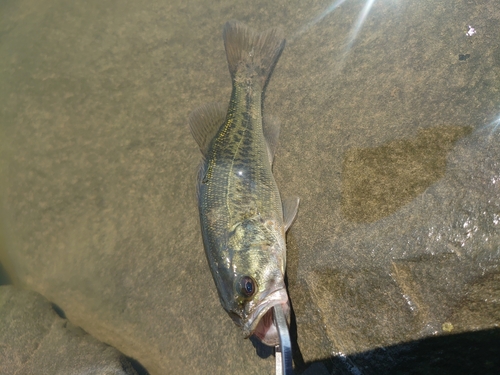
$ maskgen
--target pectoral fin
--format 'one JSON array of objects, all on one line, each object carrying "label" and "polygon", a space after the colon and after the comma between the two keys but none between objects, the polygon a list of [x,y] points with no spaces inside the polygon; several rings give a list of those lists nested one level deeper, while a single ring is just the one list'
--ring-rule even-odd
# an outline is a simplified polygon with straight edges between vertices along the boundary
[{"label": "pectoral fin", "polygon": [[299,197],[288,197],[290,198],[282,199],[282,201],[283,215],[285,227],[285,231],[287,231],[293,223],[296,217],[298,211],[299,203],[300,200]]}]

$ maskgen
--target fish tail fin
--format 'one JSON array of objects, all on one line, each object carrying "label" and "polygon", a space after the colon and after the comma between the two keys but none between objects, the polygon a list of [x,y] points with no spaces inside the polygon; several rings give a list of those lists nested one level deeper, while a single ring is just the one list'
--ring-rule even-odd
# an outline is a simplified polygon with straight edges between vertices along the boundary
[{"label": "fish tail fin", "polygon": [[259,34],[242,23],[237,21],[230,21],[225,24],[223,34],[224,41],[229,69],[233,80],[234,80],[239,66],[245,66],[251,69],[257,74],[261,88],[264,90],[271,73],[278,60],[285,45],[284,33],[281,29],[273,28]]}]

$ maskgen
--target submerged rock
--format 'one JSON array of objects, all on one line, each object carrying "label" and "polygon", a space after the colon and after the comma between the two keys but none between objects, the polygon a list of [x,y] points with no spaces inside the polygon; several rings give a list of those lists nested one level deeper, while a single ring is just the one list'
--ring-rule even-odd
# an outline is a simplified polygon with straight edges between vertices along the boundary
[{"label": "submerged rock", "polygon": [[36,292],[22,290],[12,286],[0,286],[0,374],[5,375],[43,374],[64,375],[68,374],[119,375],[138,375],[123,354],[114,348],[100,342],[67,320],[60,317],[45,298]]},{"label": "submerged rock", "polygon": [[[64,2],[19,0],[2,3],[0,71],[1,146],[0,189],[2,208],[0,260],[14,283],[38,292],[61,307],[70,321],[97,339],[138,360],[152,374],[260,374],[273,372],[274,357],[259,358],[250,340],[244,340],[220,304],[203,251],[193,186],[200,153],[188,130],[187,117],[190,111],[206,101],[228,102],[231,87],[221,34],[223,22],[236,17],[258,30],[281,25],[290,39],[267,90],[264,112],[280,119],[281,133],[273,170],[282,196],[300,196],[300,211],[288,238],[288,286],[295,315],[292,324],[296,362],[304,370],[311,361],[322,361],[339,373],[390,374],[415,353],[423,368],[431,366],[435,341],[422,343],[423,352],[413,353],[411,343],[498,327],[498,278],[500,266],[500,145],[498,71],[499,57],[492,31],[498,29],[499,10],[497,0],[440,2],[376,2],[352,44],[349,33],[361,11],[360,2],[347,1],[315,25],[309,23],[326,10],[321,2],[204,2],[167,1],[134,2],[118,7],[107,1]],[[45,323],[30,343],[54,325],[64,339],[62,323]],[[496,332],[466,337],[463,342],[498,336]],[[497,362],[481,356],[484,365],[496,370]],[[472,22],[477,34],[466,36],[467,26]],[[9,360],[20,362],[26,359],[20,352]],[[471,55],[460,62],[457,54]],[[13,315],[5,322],[17,325]]]}]

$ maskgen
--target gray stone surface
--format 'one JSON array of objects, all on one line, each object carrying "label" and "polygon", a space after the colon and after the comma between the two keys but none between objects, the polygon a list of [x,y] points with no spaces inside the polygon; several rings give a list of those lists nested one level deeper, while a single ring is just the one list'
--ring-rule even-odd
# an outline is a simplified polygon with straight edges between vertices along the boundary
[{"label": "gray stone surface", "polygon": [[53,309],[50,303],[42,296],[35,292],[18,289],[12,286],[0,286],[0,374],[5,375],[18,375],[41,374],[66,375],[73,374],[84,375],[138,375],[125,357],[115,349],[98,341],[79,328],[73,325],[65,319],[60,318]]},{"label": "gray stone surface", "polygon": [[[70,320],[100,340],[139,360],[151,374],[207,373],[258,374],[273,372],[273,358],[261,359],[221,309],[202,249],[193,189],[199,151],[187,128],[188,112],[206,101],[228,101],[230,85],[221,36],[222,25],[229,19],[240,19],[256,29],[283,26],[289,40],[268,88],[265,111],[281,119],[282,129],[274,169],[283,195],[300,195],[300,213],[289,235],[289,289],[295,313],[297,342],[303,361],[340,360],[337,373],[368,372],[358,354],[436,335],[494,328],[500,323],[496,285],[500,255],[500,129],[493,122],[500,114],[499,10],[495,0],[467,1],[376,2],[353,44],[347,41],[364,2],[351,0],[314,24],[308,24],[329,6],[329,2],[246,1],[198,2],[192,1],[146,2],[23,0],[1,2],[0,57],[1,174],[2,222],[5,243],[0,260],[13,281],[42,294],[62,307]],[[475,36],[465,36],[469,24],[477,29]]]}]

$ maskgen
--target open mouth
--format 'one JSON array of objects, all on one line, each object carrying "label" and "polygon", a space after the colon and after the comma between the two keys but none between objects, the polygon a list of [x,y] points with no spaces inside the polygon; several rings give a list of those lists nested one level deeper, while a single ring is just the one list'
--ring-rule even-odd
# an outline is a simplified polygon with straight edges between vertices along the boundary
[{"label": "open mouth", "polygon": [[277,345],[279,342],[278,332],[274,322],[274,311],[273,307],[277,305],[281,305],[286,316],[288,317],[289,313],[288,297],[285,289],[281,289],[274,292],[266,298],[266,300],[261,303],[250,317],[244,327],[244,333],[246,337],[254,335],[265,344],[271,346]]},{"label": "open mouth", "polygon": [[[264,315],[260,320],[254,332],[254,336],[260,339],[259,340],[265,344],[271,346],[276,346],[279,342],[279,333],[276,326],[274,319],[274,308],[270,308]],[[288,302],[281,306],[288,311]]]}]

